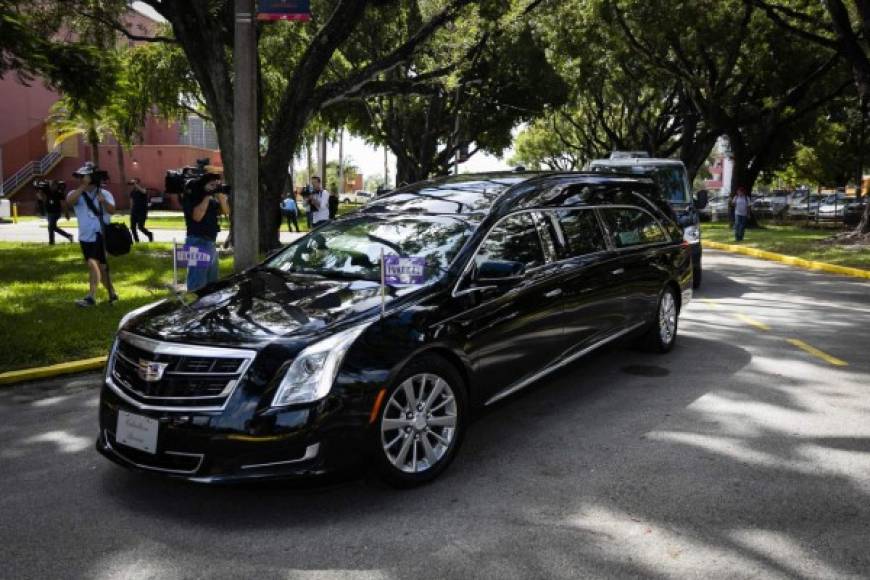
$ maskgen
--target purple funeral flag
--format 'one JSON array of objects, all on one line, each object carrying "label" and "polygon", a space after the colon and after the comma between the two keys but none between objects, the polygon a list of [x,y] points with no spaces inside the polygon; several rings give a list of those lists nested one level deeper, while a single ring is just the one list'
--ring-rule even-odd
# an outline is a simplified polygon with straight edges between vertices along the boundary
[{"label": "purple funeral flag", "polygon": [[188,245],[176,246],[176,257],[178,267],[186,267],[191,268],[208,266],[211,261],[211,255],[195,246]]},{"label": "purple funeral flag", "polygon": [[386,255],[384,258],[384,281],[388,284],[414,284],[419,285],[424,283],[425,279],[424,269],[425,269],[425,257],[401,257],[397,255]]}]

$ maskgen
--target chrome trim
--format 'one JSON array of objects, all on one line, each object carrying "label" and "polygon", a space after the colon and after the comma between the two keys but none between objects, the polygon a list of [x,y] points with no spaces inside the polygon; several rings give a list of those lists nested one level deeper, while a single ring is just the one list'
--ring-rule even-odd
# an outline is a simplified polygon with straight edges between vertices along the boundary
[{"label": "chrome trim", "polygon": [[128,396],[110,377],[106,377],[106,385],[116,394],[129,404],[141,410],[154,411],[185,412],[185,413],[196,412],[209,412],[222,411],[225,409],[230,397],[226,398],[222,405],[218,406],[177,406],[151,405],[145,404]]},{"label": "chrome trim", "polygon": [[544,368],[533,375],[514,384],[501,391],[486,401],[483,406],[490,405],[524,388],[530,384],[558,369],[568,364],[603,345],[617,339],[626,334],[642,326],[647,323],[642,322],[633,325],[615,333],[610,336],[600,340],[585,348],[552,365]]},{"label": "chrome trim", "polygon": [[227,358],[254,358],[256,351],[245,349],[237,349],[222,347],[201,346],[159,341],[139,336],[126,331],[121,331],[117,334],[127,342],[137,347],[155,354],[161,354],[196,357]]},{"label": "chrome trim", "polygon": [[[113,345],[109,361],[107,362],[106,383],[116,394],[128,403],[140,409],[154,411],[203,412],[224,411],[232,395],[251,365],[257,353],[253,350],[178,344],[158,341],[135,335],[127,331],[120,331]],[[115,381],[115,355],[122,356],[128,363],[135,364],[119,353],[118,344],[121,340],[153,354],[215,358],[244,358],[243,362],[236,373],[194,373],[198,376],[207,377],[237,376],[237,378],[229,381],[223,391],[217,395],[182,397],[157,397],[140,394],[131,388],[131,393],[137,397],[154,400],[190,401],[224,399],[222,404],[201,406],[195,405],[180,406],[162,405],[149,405],[138,400],[121,388]]]},{"label": "chrome trim", "polygon": [[108,429],[104,429],[103,436],[108,450],[128,463],[134,466],[142,469],[172,474],[189,475],[196,473],[201,467],[204,460],[204,454],[189,453],[165,451],[164,454],[200,458],[195,468],[191,470],[170,469],[147,465],[138,463],[126,456],[116,447],[112,445],[109,437],[109,433]]},{"label": "chrome trim", "polygon": [[[192,400],[198,400],[219,399],[230,395],[240,380],[236,379],[229,380],[224,388],[219,394],[211,395],[185,396],[157,396],[145,395],[138,392],[129,385],[122,379],[114,375],[114,364],[112,370],[113,375],[111,378],[119,383],[140,398],[151,400],[177,400],[181,401]],[[221,378],[220,376],[215,378]]]},{"label": "chrome trim", "polygon": [[320,443],[315,443],[307,447],[304,455],[300,458],[289,460],[266,463],[258,464],[241,465],[241,469],[252,469],[277,466],[297,463],[307,461],[315,458],[319,454]]}]

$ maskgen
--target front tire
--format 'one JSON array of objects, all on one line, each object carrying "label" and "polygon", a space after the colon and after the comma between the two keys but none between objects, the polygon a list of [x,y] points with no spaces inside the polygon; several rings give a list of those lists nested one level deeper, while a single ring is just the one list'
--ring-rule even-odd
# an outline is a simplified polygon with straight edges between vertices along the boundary
[{"label": "front tire", "polygon": [[409,363],[398,376],[386,393],[371,435],[376,467],[381,477],[391,485],[403,488],[418,486],[433,480],[445,470],[456,455],[466,430],[468,415],[468,401],[462,377],[453,365],[438,355],[425,355]]},{"label": "front tire", "polygon": [[672,350],[676,340],[678,327],[678,313],[676,292],[671,286],[667,286],[660,295],[655,319],[644,337],[643,344],[645,350],[657,353],[666,353]]}]

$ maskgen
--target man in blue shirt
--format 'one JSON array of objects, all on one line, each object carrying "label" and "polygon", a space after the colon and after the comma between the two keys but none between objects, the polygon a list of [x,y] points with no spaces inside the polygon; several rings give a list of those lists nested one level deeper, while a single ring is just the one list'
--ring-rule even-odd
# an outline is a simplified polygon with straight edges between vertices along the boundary
[{"label": "man in blue shirt", "polygon": [[297,220],[298,216],[298,209],[295,198],[295,193],[291,191],[281,203],[281,213],[286,216],[288,227],[288,231],[292,232],[295,225],[295,231],[300,232]]},{"label": "man in blue shirt", "polygon": [[74,209],[78,224],[80,246],[89,271],[89,294],[75,303],[80,307],[90,307],[96,304],[96,293],[101,280],[109,295],[109,305],[119,300],[108,275],[103,233],[103,225],[111,222],[111,215],[115,213],[115,203],[112,194],[92,182],[92,175],[96,169],[93,163],[88,162],[72,175],[80,180],[78,187],[67,194],[66,200],[69,206]]}]

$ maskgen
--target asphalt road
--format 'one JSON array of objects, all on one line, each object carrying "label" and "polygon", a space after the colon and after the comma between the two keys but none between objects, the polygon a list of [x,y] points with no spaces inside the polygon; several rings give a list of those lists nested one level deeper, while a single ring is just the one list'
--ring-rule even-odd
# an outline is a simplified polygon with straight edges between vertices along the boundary
[{"label": "asphalt road", "polygon": [[[97,391],[94,377],[0,390],[0,578],[541,578],[614,577],[687,578],[870,578],[870,283],[813,273],[754,259],[707,252],[704,288],[682,314],[679,344],[670,355],[654,356],[617,346],[595,353],[490,410],[472,426],[459,457],[439,481],[418,490],[396,491],[365,477],[314,487],[272,486],[209,488],[130,473],[107,462],[95,453]],[[805,352],[788,339],[797,339],[824,352]]]}]

